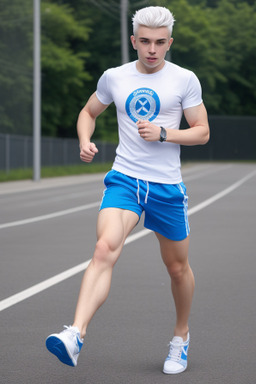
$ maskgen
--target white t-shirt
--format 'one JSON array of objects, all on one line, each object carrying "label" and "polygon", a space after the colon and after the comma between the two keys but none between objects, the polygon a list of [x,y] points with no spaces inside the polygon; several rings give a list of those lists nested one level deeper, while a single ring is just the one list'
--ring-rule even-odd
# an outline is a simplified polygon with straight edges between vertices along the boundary
[{"label": "white t-shirt", "polygon": [[136,120],[148,120],[158,126],[174,129],[179,129],[183,110],[187,108],[196,106],[202,103],[201,87],[198,79],[193,72],[166,61],[164,67],[158,72],[151,74],[145,74],[138,72],[135,61],[116,68],[108,69],[100,78],[97,86],[96,95],[100,102],[106,105],[115,102],[117,113],[119,136],[119,144],[117,148],[113,169],[135,178],[158,183],[176,184],[182,181],[180,169],[180,145],[166,142],[147,142],[139,136]]}]

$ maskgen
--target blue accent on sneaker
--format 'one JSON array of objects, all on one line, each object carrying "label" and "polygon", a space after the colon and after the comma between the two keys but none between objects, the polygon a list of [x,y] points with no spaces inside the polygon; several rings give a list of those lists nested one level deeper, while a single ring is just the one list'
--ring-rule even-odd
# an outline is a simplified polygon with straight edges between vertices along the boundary
[{"label": "blue accent on sneaker", "polygon": [[83,344],[82,340],[81,342],[78,336],[77,338],[77,343],[79,348],[79,352],[80,352],[83,345]]},{"label": "blue accent on sneaker", "polygon": [[187,345],[183,347],[182,351],[181,360],[185,360],[183,361],[187,362],[187,358],[188,348],[189,346]]},{"label": "blue accent on sneaker", "polygon": [[[72,366],[74,367],[75,365],[69,355],[66,348],[64,343],[58,338],[54,336],[49,336],[46,341],[46,346],[48,350],[52,353],[63,363],[67,365]],[[82,346],[80,346],[79,345],[80,351]]]}]

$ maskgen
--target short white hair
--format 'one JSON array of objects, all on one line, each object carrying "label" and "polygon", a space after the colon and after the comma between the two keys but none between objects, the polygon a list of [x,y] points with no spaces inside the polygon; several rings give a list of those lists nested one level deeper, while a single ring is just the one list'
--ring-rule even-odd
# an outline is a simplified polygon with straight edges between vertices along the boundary
[{"label": "short white hair", "polygon": [[151,7],[146,7],[139,10],[135,12],[132,19],[133,25],[133,34],[135,35],[140,25],[152,28],[167,27],[171,37],[174,23],[175,20],[173,15],[167,8],[158,6],[149,6]]}]

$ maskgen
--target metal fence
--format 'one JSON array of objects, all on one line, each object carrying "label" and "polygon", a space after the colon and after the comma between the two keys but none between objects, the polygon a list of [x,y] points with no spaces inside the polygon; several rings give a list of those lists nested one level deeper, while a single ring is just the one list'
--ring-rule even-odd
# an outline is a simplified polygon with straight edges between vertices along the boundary
[{"label": "metal fence", "polygon": [[[183,146],[181,152],[182,160],[256,160],[256,117],[222,116],[210,116],[209,120],[211,131],[211,138],[208,144],[201,146],[197,146],[191,147]],[[12,169],[33,167],[33,138],[30,136],[20,136],[16,135],[0,134],[0,170],[4,170],[7,172]],[[42,166],[70,165],[81,164],[79,156],[79,147],[77,139],[65,139],[46,137],[42,137],[41,146],[41,162]],[[99,152],[94,161],[97,162],[109,162],[114,161],[116,145],[111,143],[101,142],[96,142]],[[186,122],[183,120],[181,125],[183,129],[186,127]]]},{"label": "metal fence", "polygon": [[[200,146],[181,146],[181,156],[183,160],[256,160],[256,116],[209,116],[209,122],[211,134],[210,140],[206,145]],[[183,119],[182,126],[184,127],[187,125]]]},{"label": "metal fence", "polygon": [[[8,172],[13,169],[24,168],[33,168],[33,138],[30,136],[22,136],[16,135],[0,134],[0,169]],[[46,137],[42,137],[41,144],[41,166],[60,166],[82,164],[79,155],[79,144],[77,139],[65,139]],[[99,150],[99,154],[95,158],[95,162],[110,162],[114,160],[116,145],[111,143],[101,142],[95,142]]]}]

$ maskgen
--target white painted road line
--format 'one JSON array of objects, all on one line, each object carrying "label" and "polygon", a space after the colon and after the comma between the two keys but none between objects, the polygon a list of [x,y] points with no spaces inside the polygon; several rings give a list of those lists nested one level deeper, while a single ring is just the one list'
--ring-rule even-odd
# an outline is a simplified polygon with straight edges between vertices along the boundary
[{"label": "white painted road line", "polygon": [[187,177],[185,174],[183,178],[185,182],[186,183],[189,181],[196,180],[206,175],[208,176],[208,175],[216,173],[230,168],[234,165],[231,164],[229,164],[225,166],[220,167],[222,168],[214,167],[213,169],[210,167],[206,167],[208,168],[204,169],[200,172],[189,174]]},{"label": "white painted road line", "polygon": [[37,222],[54,218],[66,215],[71,214],[92,208],[99,207],[100,203],[99,201],[93,203],[84,205],[77,207],[60,211],[53,213],[39,216],[22,220],[6,223],[0,225],[0,229],[3,229],[18,226]]},{"label": "white painted road line", "polygon": [[49,288],[52,286],[57,284],[79,273],[87,268],[91,260],[85,262],[67,270],[44,281],[33,286],[14,295],[8,298],[1,301],[0,304],[0,311],[12,306],[28,298]]},{"label": "white painted road line", "polygon": [[[91,259],[78,265],[63,272],[44,281],[5,299],[0,302],[0,312],[18,303],[59,283],[73,276],[86,269],[90,263]],[[203,209],[232,192],[243,184],[251,178],[256,175],[256,170],[255,170],[233,184],[219,193],[192,208],[188,210],[188,214],[191,215],[198,212]],[[152,232],[144,228],[144,230],[129,236],[126,240],[125,245],[137,240]],[[82,207],[77,207],[75,211],[80,211]],[[59,212],[59,217],[61,212],[71,211],[69,210]]]},{"label": "white painted road line", "polygon": [[230,187],[227,188],[201,203],[192,208],[188,210],[188,214],[190,215],[195,213],[203,209],[212,204],[216,201],[227,195],[232,192],[243,184],[251,178],[256,175],[256,170],[254,171],[253,171],[246,176],[230,186]]}]

